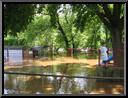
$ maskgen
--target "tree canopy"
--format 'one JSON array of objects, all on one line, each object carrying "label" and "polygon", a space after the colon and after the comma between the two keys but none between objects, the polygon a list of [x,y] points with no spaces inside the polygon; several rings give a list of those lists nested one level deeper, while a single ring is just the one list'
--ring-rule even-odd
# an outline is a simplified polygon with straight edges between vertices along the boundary
[{"label": "tree canopy", "polygon": [[35,13],[35,7],[37,7],[33,4],[4,4],[4,34],[11,33],[9,34],[16,35],[16,33],[21,31],[25,30],[27,26],[31,21],[32,20]]},{"label": "tree canopy", "polygon": [[[113,47],[114,59],[115,63],[116,61],[116,65],[123,65],[123,54],[122,52],[117,53],[117,49],[122,49],[122,38],[124,31],[123,32],[124,26],[124,11],[123,13],[124,5],[122,4],[36,4],[38,5],[30,4],[5,4],[4,7],[4,34],[17,35],[17,39],[21,39],[22,36],[22,40],[18,40],[18,41],[22,41],[21,43],[26,45],[30,47],[30,46],[39,45],[54,45],[55,49],[64,48],[66,52],[68,48],[82,48],[86,47],[97,48],[99,47],[101,42],[103,41],[107,43],[109,47]],[[9,37],[4,39],[8,41],[10,36],[7,36]],[[121,57],[122,60],[119,60],[121,55],[122,59]]]}]

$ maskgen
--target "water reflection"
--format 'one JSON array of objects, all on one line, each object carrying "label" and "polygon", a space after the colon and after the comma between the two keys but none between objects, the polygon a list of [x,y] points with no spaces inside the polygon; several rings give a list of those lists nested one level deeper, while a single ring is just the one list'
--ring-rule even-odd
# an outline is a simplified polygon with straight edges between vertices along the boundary
[{"label": "water reflection", "polygon": [[59,78],[55,77],[39,76],[32,76],[14,75],[5,75],[4,86],[5,90],[4,91],[5,94],[9,93],[10,94],[91,94],[95,93],[104,94],[112,94],[116,92],[116,93],[123,94],[123,85],[121,83],[113,82],[97,82],[96,79],[92,79],[78,78],[67,78],[63,77]]},{"label": "water reflection", "polygon": [[[113,81],[111,80],[107,81],[103,79],[94,79],[78,78],[74,78],[72,77],[68,78],[63,76],[63,75],[74,76],[96,76],[96,69],[84,68],[81,66],[87,66],[84,64],[59,64],[61,65],[49,66],[45,67],[32,65],[33,66],[24,66],[17,68],[9,68],[4,71],[19,72],[34,73],[38,73],[52,75],[62,75],[62,77],[46,76],[41,76],[23,75],[5,74],[4,75],[4,93],[7,94],[123,94],[124,87],[123,86],[123,80],[121,81]],[[107,76],[111,75],[109,72],[108,68],[107,70],[108,74]],[[98,69],[98,72],[102,72],[102,70]],[[98,73],[99,76],[104,76],[100,74],[102,73]],[[111,71],[113,71],[112,69]]]},{"label": "water reflection", "polygon": [[94,72],[95,74],[95,70],[93,69],[88,68],[84,68],[82,67],[87,65],[83,64],[79,63],[81,64],[70,64],[66,63],[66,64],[55,65],[51,65],[50,67],[50,65],[45,67],[43,66],[38,66],[34,65],[28,66],[11,67],[6,69],[3,69],[7,72],[21,72],[32,73],[36,73],[34,74],[38,73],[52,75],[61,75],[76,76],[88,76],[95,75]]}]

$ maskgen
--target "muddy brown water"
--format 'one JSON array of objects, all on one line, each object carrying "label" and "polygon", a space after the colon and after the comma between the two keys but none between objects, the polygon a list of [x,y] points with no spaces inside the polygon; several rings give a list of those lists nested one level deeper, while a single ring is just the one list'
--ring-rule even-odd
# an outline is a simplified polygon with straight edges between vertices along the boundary
[{"label": "muddy brown water", "polygon": [[[75,78],[61,77],[48,76],[28,75],[9,74],[4,74],[4,94],[123,94],[124,92],[123,80],[121,81],[111,81],[113,80],[105,81],[97,81],[97,79],[78,78],[76,76]],[[45,66],[34,66],[36,65],[18,67],[16,68],[14,67],[6,69],[3,71],[12,72],[18,72],[22,73],[22,72],[38,74],[54,75],[58,75],[77,76],[96,76],[96,71],[95,69],[84,67],[87,65],[85,64],[80,63],[78,64],[71,64],[65,63],[67,64],[62,64],[51,66],[53,65]]]}]

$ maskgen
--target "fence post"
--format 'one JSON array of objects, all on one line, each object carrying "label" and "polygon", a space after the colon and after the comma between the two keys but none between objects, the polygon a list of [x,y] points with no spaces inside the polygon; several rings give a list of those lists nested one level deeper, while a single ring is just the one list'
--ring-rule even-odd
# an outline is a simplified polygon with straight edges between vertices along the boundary
[{"label": "fence post", "polygon": [[100,67],[100,49],[98,49],[98,64]]}]

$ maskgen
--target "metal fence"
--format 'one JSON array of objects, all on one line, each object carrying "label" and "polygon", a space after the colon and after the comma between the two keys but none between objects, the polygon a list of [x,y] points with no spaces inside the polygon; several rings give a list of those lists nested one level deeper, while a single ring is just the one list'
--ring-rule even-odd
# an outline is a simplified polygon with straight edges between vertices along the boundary
[{"label": "metal fence", "polygon": [[23,49],[21,48],[5,48],[4,51],[4,62],[10,61],[15,62],[19,62],[23,60]]}]

